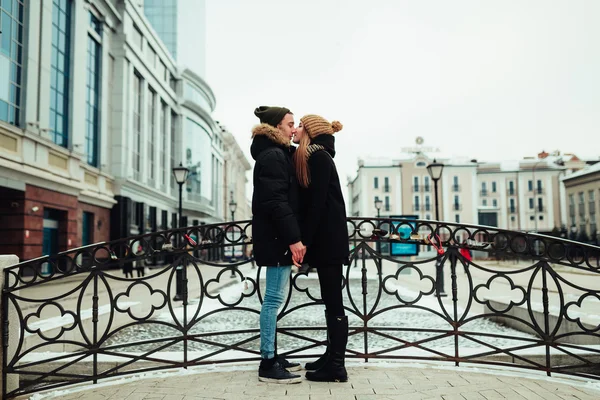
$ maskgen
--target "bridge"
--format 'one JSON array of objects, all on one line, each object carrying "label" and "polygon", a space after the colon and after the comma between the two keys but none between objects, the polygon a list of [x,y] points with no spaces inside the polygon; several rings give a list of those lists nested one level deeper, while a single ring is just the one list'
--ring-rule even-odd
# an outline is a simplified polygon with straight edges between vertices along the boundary
[{"label": "bridge", "polygon": [[[351,372],[384,360],[397,362],[394,367],[402,369],[405,362],[457,367],[481,365],[508,370],[541,371],[544,375],[598,380],[600,376],[600,318],[596,315],[600,301],[600,247],[548,236],[489,227],[432,221],[379,218],[348,218],[351,264],[344,267],[344,300],[349,322],[347,357]],[[240,374],[254,380],[256,362],[260,359],[258,322],[264,284],[264,268],[256,266],[250,255],[253,229],[249,220],[157,232],[105,243],[100,243],[5,267],[2,297],[3,342],[2,381],[4,400],[42,391],[167,370],[179,371],[216,365],[250,365],[253,371]],[[316,274],[308,266],[292,273],[288,295],[278,317],[278,352],[291,359],[308,360],[321,354],[325,340],[325,323]],[[141,265],[140,276],[124,277],[122,270],[134,264]],[[469,250],[475,257],[469,261],[464,250]],[[386,375],[369,367],[370,373]]]}]

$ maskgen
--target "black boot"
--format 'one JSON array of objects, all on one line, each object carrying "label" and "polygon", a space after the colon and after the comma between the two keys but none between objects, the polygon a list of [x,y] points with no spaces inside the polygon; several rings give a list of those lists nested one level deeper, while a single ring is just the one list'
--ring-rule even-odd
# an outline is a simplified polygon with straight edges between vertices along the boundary
[{"label": "black boot", "polygon": [[330,331],[330,352],[329,357],[324,366],[316,371],[308,371],[306,374],[306,379],[311,381],[334,382],[348,382],[348,376],[345,367],[345,353],[348,337],[348,321],[347,316],[338,316],[331,319],[329,323]]},{"label": "black boot", "polygon": [[330,339],[330,326],[329,321],[327,317],[327,312],[325,309],[325,317],[327,328],[327,345],[325,353],[316,360],[317,361],[306,363],[305,369],[309,371],[314,371],[322,368],[325,364],[329,357]]}]

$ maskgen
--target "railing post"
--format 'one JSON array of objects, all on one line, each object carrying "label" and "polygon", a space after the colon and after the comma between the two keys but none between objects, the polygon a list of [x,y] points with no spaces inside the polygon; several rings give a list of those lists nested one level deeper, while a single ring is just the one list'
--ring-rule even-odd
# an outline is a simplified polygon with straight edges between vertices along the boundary
[{"label": "railing post", "polygon": [[[2,294],[0,303],[2,312],[2,344],[1,348],[2,354],[2,365],[0,369],[2,373],[1,388],[2,394],[2,398],[5,398],[6,393],[17,389],[19,385],[19,375],[13,374],[9,377],[5,368],[8,362],[8,348],[16,349],[19,339],[18,335],[19,330],[18,315],[16,312],[9,313],[9,305],[7,300],[8,296],[4,292],[7,276],[4,270],[6,268],[18,264],[19,260],[17,256],[13,255],[0,255],[0,285],[2,288]],[[13,294],[18,295],[18,291],[14,291]]]},{"label": "railing post", "polygon": [[454,330],[455,352],[455,366],[459,366],[459,355],[460,357],[459,348],[458,319],[458,291],[456,269],[458,259],[457,255],[458,251],[456,247],[451,247],[449,251],[449,257],[451,269],[451,288],[452,292],[453,312],[453,326]]},{"label": "railing post", "polygon": [[547,279],[547,268],[549,268],[548,262],[542,262],[542,301],[543,305],[544,325],[544,339],[546,351],[546,362],[547,376],[551,376],[551,368],[550,345],[549,343],[550,339],[549,314],[549,301]]}]

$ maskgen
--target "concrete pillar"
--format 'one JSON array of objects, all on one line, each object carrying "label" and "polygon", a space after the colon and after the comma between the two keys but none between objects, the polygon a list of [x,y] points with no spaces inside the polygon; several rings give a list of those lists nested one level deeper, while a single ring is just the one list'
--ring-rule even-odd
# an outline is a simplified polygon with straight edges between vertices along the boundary
[{"label": "concrete pillar", "polygon": [[[14,351],[18,344],[18,330],[19,332],[18,315],[16,312],[10,312],[10,304],[9,307],[9,326],[8,324],[9,335],[8,348]],[[5,283],[4,280],[4,269],[19,263],[19,258],[15,255],[0,255],[0,287],[4,288]],[[7,377],[7,392],[14,390],[19,386],[19,379],[18,375],[12,374]],[[0,345],[0,358],[3,358],[4,347]],[[0,322],[0,330],[2,330],[2,336],[4,336],[4,324]],[[4,296],[2,296],[0,303],[0,307],[4,307]],[[2,391],[2,381],[0,378],[0,394]],[[0,373],[2,373],[3,363],[0,363]],[[18,290],[17,292],[12,292],[18,295]]]}]

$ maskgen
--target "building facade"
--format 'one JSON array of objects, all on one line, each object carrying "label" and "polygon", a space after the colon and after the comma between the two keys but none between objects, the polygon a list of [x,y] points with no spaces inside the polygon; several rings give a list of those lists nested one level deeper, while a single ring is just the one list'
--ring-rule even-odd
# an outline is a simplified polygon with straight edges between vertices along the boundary
[{"label": "building facade", "polygon": [[183,191],[183,222],[186,226],[223,221],[226,215],[224,158],[225,144],[221,129],[211,117],[217,100],[208,84],[194,71],[180,67],[139,7],[131,0],[47,0],[35,2],[1,2],[2,24],[0,59],[0,73],[0,216],[3,223],[0,229],[0,254],[17,254],[22,259],[29,259],[88,244],[177,227],[178,189],[171,170],[180,163],[191,169]]},{"label": "building facade", "polygon": [[[595,216],[595,205],[597,195],[592,186],[596,184],[593,166],[583,170],[589,164],[571,154],[549,153],[542,152],[535,158],[528,158],[518,161],[490,162],[453,158],[436,158],[445,165],[438,184],[439,219],[450,222],[493,226],[506,229],[551,234],[565,230],[568,225],[590,234],[596,229]],[[417,147],[415,152],[396,160],[359,160],[356,178],[348,182],[348,214],[354,216],[377,216],[375,205],[376,200],[382,200],[380,212],[381,217],[410,216],[428,220],[435,219],[435,186],[427,171],[427,167],[435,160]],[[574,187],[568,195],[565,188],[568,184]],[[583,189],[575,188],[580,182],[586,182]],[[567,212],[569,206],[569,222]]]},{"label": "building facade", "polygon": [[598,222],[597,211],[600,206],[600,162],[589,167],[562,178],[566,193],[566,198],[568,210],[567,223],[567,229],[571,238],[586,241],[591,241],[597,243],[600,239],[598,235]]},{"label": "building facade", "polygon": [[[382,205],[379,211],[381,217],[413,216],[419,219],[432,220],[436,218],[435,197],[435,185],[427,170],[427,166],[433,162],[434,158],[420,152],[395,160],[359,160],[357,175],[348,185],[348,214],[354,216],[369,216],[378,215],[374,203],[381,199]],[[437,159],[445,165],[442,176],[438,182],[439,218],[443,220],[467,223],[476,223],[477,215],[473,206],[476,202],[472,195],[476,182],[476,164],[459,160],[447,159]]]}]

